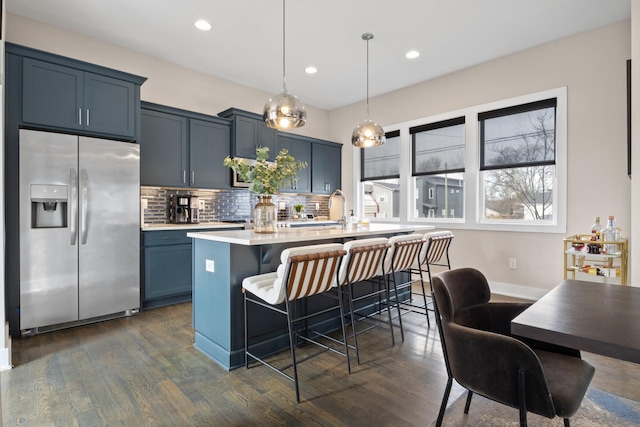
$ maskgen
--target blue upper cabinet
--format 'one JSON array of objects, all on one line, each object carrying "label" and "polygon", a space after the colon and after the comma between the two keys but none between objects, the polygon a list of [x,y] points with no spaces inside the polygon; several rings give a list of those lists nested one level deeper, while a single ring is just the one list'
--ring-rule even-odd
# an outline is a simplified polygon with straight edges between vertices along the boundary
[{"label": "blue upper cabinet", "polygon": [[298,172],[297,179],[293,180],[290,184],[284,186],[281,190],[282,192],[307,193],[311,192],[311,143],[306,138],[291,134],[279,133],[277,143],[277,153],[284,149],[298,161],[307,162],[307,167]]},{"label": "blue upper cabinet", "polygon": [[341,144],[317,142],[312,144],[312,166],[311,170],[312,176],[312,192],[318,194],[329,194],[334,190],[341,187]]},{"label": "blue upper cabinet", "polygon": [[221,189],[230,187],[230,179],[231,173],[229,168],[223,166],[223,159],[230,154],[230,125],[195,119],[190,119],[190,136],[189,140],[190,146],[190,161],[191,181],[190,186],[197,188],[210,188]]},{"label": "blue upper cabinet", "polygon": [[27,123],[40,124],[71,129],[82,130],[83,126],[81,121],[82,117],[84,75],[83,71],[31,59],[26,57],[23,62],[23,121]]},{"label": "blue upper cabinet", "polygon": [[185,187],[187,183],[188,155],[187,134],[187,119],[182,116],[143,108],[141,114],[140,163],[140,169],[141,185],[177,187]]},{"label": "blue upper cabinet", "polygon": [[84,79],[84,108],[85,118],[83,125],[85,129],[93,132],[134,137],[136,133],[136,114],[135,89],[134,84],[105,76],[85,72]]},{"label": "blue upper cabinet", "polygon": [[23,77],[22,122],[32,125],[58,130],[69,130],[92,135],[117,137],[129,140],[137,139],[137,124],[140,86],[145,79],[134,76],[29,49],[21,48],[9,48],[33,57],[25,56],[22,63]]},{"label": "blue upper cabinet", "polygon": [[233,108],[231,108],[218,114],[219,117],[230,119],[232,123],[232,131],[231,135],[232,143],[232,156],[241,158],[256,159],[256,149],[262,147],[269,147],[269,160],[275,159],[276,154],[276,143],[278,135],[277,130],[267,127],[264,123],[261,115]]},{"label": "blue upper cabinet", "polygon": [[223,165],[224,158],[230,154],[230,142],[231,126],[229,120],[151,103],[143,102],[141,117],[141,184],[152,186],[183,187],[207,189],[230,189],[231,170]]}]

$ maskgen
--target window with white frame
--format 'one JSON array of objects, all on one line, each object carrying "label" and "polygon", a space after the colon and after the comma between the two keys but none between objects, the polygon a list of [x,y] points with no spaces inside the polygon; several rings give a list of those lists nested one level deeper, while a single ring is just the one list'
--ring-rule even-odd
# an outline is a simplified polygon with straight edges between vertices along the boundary
[{"label": "window with white frame", "polygon": [[[376,186],[390,185],[386,179],[391,179],[395,189],[400,188],[408,193],[402,198],[398,191],[385,193],[394,206],[391,214],[401,221],[430,222],[453,228],[505,231],[566,233],[567,161],[567,87],[561,87],[452,111],[388,126],[396,131],[387,136],[390,152],[374,152],[378,147],[361,150],[361,189],[364,193],[365,210],[371,218],[389,216],[381,208],[379,200],[367,200],[367,195],[381,194]],[[392,163],[397,166],[392,177],[381,171],[375,172],[375,163]]]},{"label": "window with white frame", "polygon": [[554,98],[478,113],[480,135],[480,180],[482,192],[480,219],[490,221],[516,220],[525,222],[548,221],[554,220],[554,194],[556,151],[556,99]]},{"label": "window with white frame", "polygon": [[412,138],[412,174],[416,191],[415,213],[418,218],[428,217],[433,218],[433,211],[441,214],[438,218],[461,218],[464,206],[464,190],[465,152],[465,116],[408,128]]},{"label": "window with white frame", "polygon": [[363,192],[364,216],[371,218],[399,218],[400,182],[400,131],[387,132],[385,145],[361,149],[361,179]]}]

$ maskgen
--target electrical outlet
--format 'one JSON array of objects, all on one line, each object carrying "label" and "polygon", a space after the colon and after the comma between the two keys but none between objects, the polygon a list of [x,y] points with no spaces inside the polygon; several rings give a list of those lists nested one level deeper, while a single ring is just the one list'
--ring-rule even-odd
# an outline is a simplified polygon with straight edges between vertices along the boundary
[{"label": "electrical outlet", "polygon": [[215,272],[215,269],[214,260],[212,260],[206,259],[205,266],[205,270],[208,272]]},{"label": "electrical outlet", "polygon": [[199,210],[204,210],[205,208],[205,200],[200,199],[199,201],[198,199],[199,205]]},{"label": "electrical outlet", "polygon": [[509,268],[515,270],[517,267],[517,263],[516,258],[510,258],[509,261]]}]

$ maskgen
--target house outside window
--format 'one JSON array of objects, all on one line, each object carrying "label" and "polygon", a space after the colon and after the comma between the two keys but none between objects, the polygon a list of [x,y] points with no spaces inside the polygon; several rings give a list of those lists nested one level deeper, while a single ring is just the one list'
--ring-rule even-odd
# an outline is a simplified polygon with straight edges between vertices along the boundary
[{"label": "house outside window", "polygon": [[[567,87],[561,87],[447,112],[385,127],[395,130],[386,139],[394,151],[384,157],[366,149],[360,151],[361,176],[359,205],[370,218],[391,216],[399,221],[422,222],[455,229],[556,233],[566,233],[567,197]],[[393,161],[396,166],[393,176],[379,176],[366,166]],[[387,194],[391,204],[383,209],[379,194]],[[407,191],[406,195],[400,198],[400,191]]]},{"label": "house outside window", "polygon": [[477,116],[480,126],[480,159],[481,181],[483,190],[481,219],[490,221],[494,220],[539,221],[552,221],[554,217],[554,198],[556,151],[556,98],[549,99],[481,113]]},{"label": "house outside window", "polygon": [[412,175],[415,180],[415,186],[417,193],[415,210],[417,218],[428,218],[433,211],[441,214],[436,218],[457,218],[452,214],[457,213],[459,219],[464,211],[464,182],[465,160],[465,117],[456,118],[413,127],[408,130],[412,136]]},{"label": "house outside window", "polygon": [[361,149],[361,180],[363,187],[364,216],[371,218],[399,218],[400,184],[400,130],[386,133],[386,143],[381,146],[365,148]]}]

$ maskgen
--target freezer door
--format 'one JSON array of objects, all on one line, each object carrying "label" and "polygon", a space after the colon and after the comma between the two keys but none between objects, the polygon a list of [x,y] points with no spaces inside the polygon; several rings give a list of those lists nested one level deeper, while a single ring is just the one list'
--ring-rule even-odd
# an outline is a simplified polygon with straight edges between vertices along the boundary
[{"label": "freezer door", "polygon": [[79,319],[85,319],[140,308],[140,239],[139,144],[84,137],[79,137],[79,146]]},{"label": "freezer door", "polygon": [[[77,239],[74,234],[77,229],[77,204],[74,198],[73,180],[77,173],[77,136],[26,130],[20,130],[19,153],[20,266],[20,329],[27,329],[78,320],[78,272]],[[6,208],[11,209],[16,206],[7,200]]]}]

